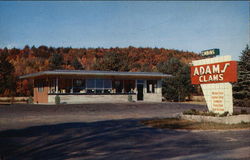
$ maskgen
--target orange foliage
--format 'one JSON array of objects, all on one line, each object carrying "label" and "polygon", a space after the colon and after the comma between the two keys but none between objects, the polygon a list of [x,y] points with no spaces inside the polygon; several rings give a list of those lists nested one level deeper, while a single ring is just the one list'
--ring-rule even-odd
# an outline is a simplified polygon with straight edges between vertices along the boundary
[{"label": "orange foliage", "polygon": [[[141,71],[157,71],[157,64],[164,62],[173,57],[175,57],[179,59],[183,62],[187,64],[193,60],[202,58],[199,55],[192,52],[161,48],[136,48],[131,46],[127,48],[87,48],[55,48],[51,47],[41,46],[37,48],[33,46],[33,47],[26,46],[22,49],[15,49],[17,48],[8,49],[8,59],[13,65],[15,69],[15,76],[20,76],[26,74],[42,71],[48,70],[50,63],[49,59],[54,53],[63,55],[63,59],[62,68],[71,70],[74,69],[72,65],[72,60],[76,57],[86,70],[94,70],[96,66],[95,65],[103,62],[105,56],[109,53],[116,53],[117,55],[121,55],[122,59],[120,61],[127,65],[130,72]],[[17,93],[26,95],[31,93],[28,92],[30,84],[29,85],[30,81],[17,82]],[[5,50],[0,48],[0,54]]]}]

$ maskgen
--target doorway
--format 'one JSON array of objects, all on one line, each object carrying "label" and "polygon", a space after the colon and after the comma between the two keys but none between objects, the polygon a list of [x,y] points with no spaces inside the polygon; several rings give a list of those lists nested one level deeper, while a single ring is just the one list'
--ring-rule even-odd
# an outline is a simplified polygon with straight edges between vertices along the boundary
[{"label": "doorway", "polygon": [[143,86],[145,85],[141,84],[137,84],[137,92],[138,90],[137,97],[138,102],[139,101],[143,101]]}]

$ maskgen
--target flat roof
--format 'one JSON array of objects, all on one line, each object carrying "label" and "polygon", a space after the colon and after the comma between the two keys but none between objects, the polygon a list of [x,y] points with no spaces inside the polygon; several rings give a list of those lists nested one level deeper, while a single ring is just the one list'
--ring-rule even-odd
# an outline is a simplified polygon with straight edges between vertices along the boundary
[{"label": "flat roof", "polygon": [[127,77],[125,76],[142,77],[147,77],[164,78],[172,76],[168,74],[164,74],[159,72],[127,72],[109,71],[96,71],[78,70],[55,70],[51,71],[45,71],[28,74],[18,77],[21,79],[29,78],[33,78],[41,76],[50,75],[69,75],[86,76],[94,76],[92,75],[101,76],[122,76]]}]

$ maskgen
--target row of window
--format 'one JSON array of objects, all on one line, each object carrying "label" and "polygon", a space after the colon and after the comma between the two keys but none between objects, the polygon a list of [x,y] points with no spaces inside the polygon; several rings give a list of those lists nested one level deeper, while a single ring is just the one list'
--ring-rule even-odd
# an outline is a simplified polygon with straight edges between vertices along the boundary
[{"label": "row of window", "polygon": [[[50,81],[49,79],[49,93],[55,93],[56,91],[56,85],[58,82],[58,89],[59,93],[134,93],[135,91],[135,80],[121,80],[101,79],[63,79],[65,80],[59,79],[57,83],[55,79],[51,79]],[[147,93],[155,93],[155,88],[157,88],[157,80],[148,80],[146,81],[147,89]],[[36,82],[38,89],[39,92],[43,92],[43,80],[42,82],[41,80]],[[137,80],[137,84],[144,84],[144,80]]]}]

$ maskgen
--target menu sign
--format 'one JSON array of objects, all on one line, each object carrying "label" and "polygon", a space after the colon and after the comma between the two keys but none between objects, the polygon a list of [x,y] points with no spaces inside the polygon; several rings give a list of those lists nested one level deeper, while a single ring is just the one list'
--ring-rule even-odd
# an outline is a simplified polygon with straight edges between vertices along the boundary
[{"label": "menu sign", "polygon": [[220,112],[220,111],[224,112],[224,106],[225,108],[224,103],[224,96],[225,98],[224,93],[223,91],[213,91],[211,96],[212,104],[212,110],[215,112]]}]

